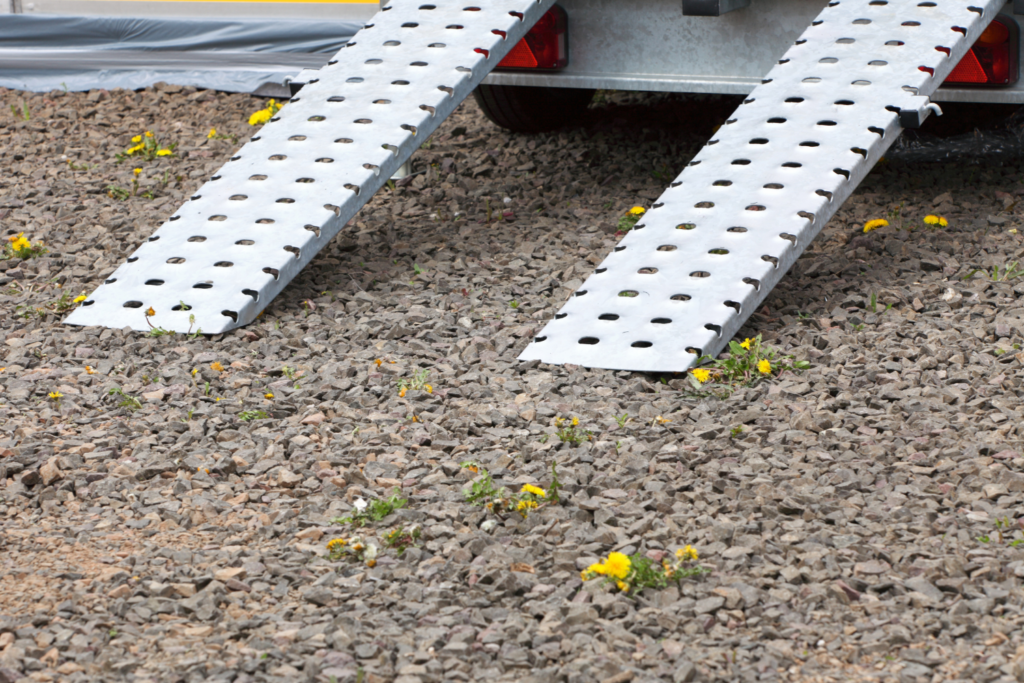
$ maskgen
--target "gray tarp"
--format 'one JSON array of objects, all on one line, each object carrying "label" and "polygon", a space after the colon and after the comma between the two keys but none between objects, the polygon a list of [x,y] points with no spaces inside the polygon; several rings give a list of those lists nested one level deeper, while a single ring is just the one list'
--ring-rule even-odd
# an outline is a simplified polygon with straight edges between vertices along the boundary
[{"label": "gray tarp", "polygon": [[0,16],[0,87],[41,92],[55,89],[86,90],[101,88],[143,88],[159,81],[234,92],[253,92],[266,84],[281,84],[304,68],[320,68],[362,25],[349,21],[267,19],[253,20],[102,17],[81,17],[13,14]]}]

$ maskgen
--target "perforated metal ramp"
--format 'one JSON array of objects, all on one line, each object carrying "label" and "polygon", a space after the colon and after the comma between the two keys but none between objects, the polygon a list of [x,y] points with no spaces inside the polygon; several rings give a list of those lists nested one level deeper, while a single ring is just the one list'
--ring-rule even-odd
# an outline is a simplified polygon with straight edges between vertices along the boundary
[{"label": "perforated metal ramp", "polygon": [[148,329],[145,311],[153,307],[152,325],[182,332],[190,328],[190,314],[204,333],[218,333],[250,322],[354,215],[553,4],[551,0],[402,0],[392,8],[383,8],[296,97],[249,142],[64,321],[69,324]]},{"label": "perforated metal ramp", "polygon": [[1003,1],[975,2],[904,0],[841,0],[831,2],[650,210],[520,355],[520,359],[639,371],[680,371],[691,367],[701,353],[716,356],[901,132],[900,114],[909,119],[927,112],[928,99],[1003,5]]}]

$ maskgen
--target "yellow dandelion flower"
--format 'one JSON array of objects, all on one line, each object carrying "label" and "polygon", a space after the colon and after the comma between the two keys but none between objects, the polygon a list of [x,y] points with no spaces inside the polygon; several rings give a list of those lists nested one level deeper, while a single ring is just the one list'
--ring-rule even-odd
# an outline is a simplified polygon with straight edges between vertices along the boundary
[{"label": "yellow dandelion flower", "polygon": [[375,360],[375,363],[378,368],[382,365],[383,361],[383,360],[378,358],[378,359]]},{"label": "yellow dandelion flower", "polygon": [[629,592],[629,585],[621,580],[617,580],[616,584],[620,591],[625,592]]},{"label": "yellow dandelion flower", "polygon": [[23,237],[19,237],[18,239],[14,241],[12,245],[12,249],[17,252],[28,249],[31,247],[30,241]]},{"label": "yellow dandelion flower", "polygon": [[399,393],[399,397],[403,397],[406,395],[407,391],[408,390],[404,387],[400,389]]},{"label": "yellow dandelion flower", "polygon": [[168,149],[164,148],[166,149],[161,149],[156,152],[156,155],[159,156],[163,157],[165,156],[169,156],[173,154],[172,150]]},{"label": "yellow dandelion flower", "polygon": [[643,215],[646,211],[646,209],[640,206],[633,206],[629,211],[630,215],[638,216]]},{"label": "yellow dandelion flower", "polygon": [[581,580],[585,582],[586,581],[590,578],[585,572],[581,572],[580,575]]},{"label": "yellow dandelion flower", "polygon": [[210,365],[210,368],[218,372],[223,372],[225,369],[221,364],[220,362],[216,361]]},{"label": "yellow dandelion flower", "polygon": [[588,575],[592,574],[595,575],[604,575],[607,573],[607,569],[603,563],[593,563],[585,570]]},{"label": "yellow dandelion flower", "polygon": [[939,217],[935,215],[928,215],[923,218],[923,222],[928,225],[937,225],[939,222]]},{"label": "yellow dandelion flower", "polygon": [[208,139],[212,139],[216,137],[217,133],[215,129],[211,128],[207,136]]},{"label": "yellow dandelion flower", "polygon": [[746,338],[740,345],[743,349],[748,350],[750,349],[751,344],[753,340],[749,339],[751,338]]},{"label": "yellow dandelion flower", "polygon": [[424,385],[424,389],[428,394],[432,394],[432,386],[428,384],[426,385]]},{"label": "yellow dandelion flower", "polygon": [[78,304],[87,299],[87,295],[83,294],[76,297],[73,299],[73,303]]},{"label": "yellow dandelion flower", "polygon": [[24,234],[23,231],[16,236],[12,236],[8,237],[9,241],[13,243],[14,242],[22,238]]},{"label": "yellow dandelion flower", "polygon": [[274,398],[274,394],[272,393],[266,393],[265,395],[264,393],[264,398],[268,399],[272,399]]},{"label": "yellow dandelion flower", "polygon": [[191,372],[191,375],[194,377],[198,372],[198,368],[193,368]]},{"label": "yellow dandelion flower", "polygon": [[149,131],[146,131],[145,133],[145,137],[150,138],[154,137],[153,136],[153,133]]},{"label": "yellow dandelion flower", "polygon": [[376,559],[371,559],[366,561],[366,565],[371,568],[375,567],[376,563]]},{"label": "yellow dandelion flower", "polygon": [[90,375],[95,374],[95,370],[90,366],[86,365],[88,366],[85,366],[85,372]]},{"label": "yellow dandelion flower", "polygon": [[579,421],[578,417],[573,417],[572,420],[572,426],[575,427],[579,425]]},{"label": "yellow dandelion flower", "polygon": [[142,142],[142,137],[141,135],[137,135],[131,138],[131,142],[137,144]]},{"label": "yellow dandelion flower", "polygon": [[63,393],[62,395],[59,391],[53,391],[48,394],[48,396],[51,400],[58,401],[59,401],[59,399],[63,397]]},{"label": "yellow dandelion flower", "polygon": [[771,365],[769,361],[765,359],[758,362],[757,367],[758,371],[766,375],[771,373]]},{"label": "yellow dandelion flower", "polygon": [[149,307],[145,313],[146,317],[150,317],[155,316],[155,311],[153,307]]},{"label": "yellow dandelion flower", "polygon": [[326,546],[329,551],[335,551],[339,550],[344,547],[347,543],[346,539],[340,538],[335,538],[327,543]]},{"label": "yellow dandelion flower", "polygon": [[873,219],[865,223],[863,230],[866,233],[882,227],[885,227],[889,225],[888,221],[884,219]]},{"label": "yellow dandelion flower", "polygon": [[253,126],[265,123],[271,118],[271,111],[268,109],[264,109],[256,112],[251,115],[248,121],[249,125]]},{"label": "yellow dandelion flower", "polygon": [[361,543],[357,542],[352,545],[352,549],[357,552],[363,551],[364,547],[365,546]]},{"label": "yellow dandelion flower", "polygon": [[142,171],[142,169],[140,168],[136,168],[133,170],[133,174],[136,176],[140,175]]},{"label": "yellow dandelion flower", "polygon": [[939,222],[938,223],[940,227],[946,227],[948,226],[948,222],[945,218],[940,216],[939,218]]},{"label": "yellow dandelion flower", "polygon": [[539,497],[546,497],[546,492],[541,488],[534,485],[528,484],[524,484],[521,489],[521,493],[529,493]]},{"label": "yellow dandelion flower", "polygon": [[698,368],[691,371],[693,375],[700,383],[705,383],[711,378],[711,373],[708,369]]},{"label": "yellow dandelion flower", "polygon": [[625,579],[631,568],[631,561],[629,557],[622,553],[614,552],[609,554],[605,564],[608,575],[621,579]]}]

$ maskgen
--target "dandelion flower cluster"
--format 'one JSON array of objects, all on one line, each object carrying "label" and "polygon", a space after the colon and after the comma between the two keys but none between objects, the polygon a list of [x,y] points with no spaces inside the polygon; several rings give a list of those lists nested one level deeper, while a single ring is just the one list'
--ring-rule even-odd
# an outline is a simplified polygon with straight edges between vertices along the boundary
[{"label": "dandelion flower cluster", "polygon": [[217,133],[215,128],[211,128],[207,136],[207,139],[212,139],[216,137]]},{"label": "dandelion flower cluster", "polygon": [[884,219],[874,219],[866,222],[863,229],[863,232],[866,233],[889,225],[888,221]]},{"label": "dandelion flower cluster", "polygon": [[16,236],[9,236],[8,239],[11,244],[11,248],[15,253],[27,250],[31,247],[30,241],[24,237],[23,231]]},{"label": "dandelion flower cluster", "polygon": [[218,372],[224,372],[225,369],[219,361],[214,361],[210,366],[211,369]]},{"label": "dandelion flower cluster", "polygon": [[630,558],[623,553],[611,552],[604,562],[594,563],[589,566],[582,574],[583,580],[587,580],[596,576],[605,576],[614,578],[620,580],[625,579],[628,575],[632,565]]},{"label": "dandelion flower cluster", "polygon": [[73,303],[77,304],[82,302],[86,300],[87,296],[83,293],[73,299]]},{"label": "dandelion flower cluster", "polygon": [[635,206],[630,209],[629,214],[636,216],[640,216],[646,213],[646,209],[640,206]]},{"label": "dandelion flower cluster", "polygon": [[677,550],[675,554],[678,559],[683,560],[698,560],[698,552],[690,545],[686,545],[685,547]]},{"label": "dandelion flower cluster", "polygon": [[948,220],[941,216],[932,215],[928,215],[924,217],[923,222],[928,225],[944,227],[948,226]]},{"label": "dandelion flower cluster", "polygon": [[763,359],[758,362],[757,367],[758,371],[763,374],[767,375],[771,373],[771,364],[767,359]]},{"label": "dandelion flower cluster", "polygon": [[281,105],[272,98],[268,103],[267,107],[252,114],[249,119],[249,125],[253,126],[262,124],[268,121],[281,109]]},{"label": "dandelion flower cluster", "polygon": [[746,350],[750,350],[750,347],[753,340],[749,338],[745,338],[745,340],[741,343],[740,344],[741,347]]}]

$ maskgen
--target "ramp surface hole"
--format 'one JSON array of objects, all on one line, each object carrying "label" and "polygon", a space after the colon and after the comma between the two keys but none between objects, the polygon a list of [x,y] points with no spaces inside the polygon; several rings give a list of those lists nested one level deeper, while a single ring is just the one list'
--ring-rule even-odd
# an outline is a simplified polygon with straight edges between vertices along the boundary
[{"label": "ramp surface hole", "polygon": [[718,180],[713,183],[713,186],[727,187],[733,185],[732,181],[726,180]]},{"label": "ramp surface hole", "polygon": [[710,272],[704,271],[694,271],[690,273],[690,277],[697,278],[707,278],[711,276]]},{"label": "ramp surface hole", "polygon": [[708,201],[702,201],[694,205],[695,208],[707,209],[708,208],[712,208],[716,205],[712,202]]},{"label": "ramp surface hole", "polygon": [[636,341],[631,344],[631,348],[649,348],[654,345],[648,341]]},{"label": "ramp surface hole", "polygon": [[141,308],[143,304],[139,301],[128,301],[123,304],[123,308]]},{"label": "ramp surface hole", "polygon": [[145,282],[145,285],[155,286],[159,286],[164,284],[165,280],[154,279],[150,279]]},{"label": "ramp surface hole", "polygon": [[756,291],[759,291],[760,285],[760,281],[756,279],[747,277],[749,278],[743,278],[743,282],[754,287]]},{"label": "ramp surface hole", "polygon": [[227,261],[219,261],[215,263],[214,264],[215,267],[231,267],[234,265],[233,262]]},{"label": "ramp surface hole", "polygon": [[261,181],[266,180],[268,176],[261,174],[257,174],[249,177],[249,180],[256,181]]},{"label": "ramp surface hole", "polygon": [[193,289],[212,289],[213,285],[212,281],[203,281],[193,285]]},{"label": "ramp surface hole", "polygon": [[722,329],[720,326],[713,324],[707,324],[703,327],[708,330],[715,332],[717,336],[721,336]]},{"label": "ramp surface hole", "polygon": [[305,230],[312,232],[318,237],[322,236],[320,228],[311,224],[307,224],[303,226]]},{"label": "ramp surface hole", "polygon": [[693,223],[683,223],[676,226],[676,230],[692,230],[696,228],[696,225]]},{"label": "ramp surface hole", "polygon": [[608,321],[613,321],[618,320],[620,316],[617,314],[613,314],[607,313],[599,316],[599,320]]},{"label": "ramp surface hole", "polygon": [[257,224],[274,224],[275,220],[274,219],[266,218],[261,218],[256,221]]},{"label": "ramp surface hole", "polygon": [[662,245],[657,248],[657,251],[669,252],[674,251],[678,248],[674,245]]},{"label": "ramp surface hole", "polygon": [[702,349],[695,347],[686,347],[685,350],[686,352],[698,357],[703,356]]},{"label": "ramp surface hole", "polygon": [[272,161],[276,161],[288,159],[286,155],[278,154],[276,154],[271,156],[268,159]]},{"label": "ramp surface hole", "polygon": [[272,275],[276,281],[279,277],[279,271],[276,269],[268,267],[262,269],[263,272],[267,274]]},{"label": "ramp surface hole", "polygon": [[738,313],[741,311],[741,306],[738,302],[732,301],[727,301],[723,302],[725,306],[732,308]]},{"label": "ramp surface hole", "polygon": [[833,57],[825,57],[821,59],[820,58],[819,63],[829,64],[833,64],[838,62],[838,59]]},{"label": "ramp surface hole", "polygon": [[765,138],[754,138],[749,141],[749,144],[758,145],[763,145],[768,144],[769,140]]},{"label": "ramp surface hole", "polygon": [[303,141],[307,139],[307,136],[301,135],[293,135],[295,136],[291,136],[287,139],[290,141]]},{"label": "ramp surface hole", "polygon": [[774,124],[780,124],[784,123],[788,120],[787,119],[780,117],[775,117],[768,119],[767,123]]},{"label": "ramp surface hole", "polygon": [[762,261],[768,262],[773,264],[773,267],[778,268],[778,259],[775,257],[767,255],[761,257]]},{"label": "ramp surface hole", "polygon": [[259,301],[259,295],[258,291],[251,289],[243,289],[241,293],[251,296],[255,303]]},{"label": "ramp surface hole", "polygon": [[730,253],[729,250],[721,248],[715,248],[717,249],[712,249],[707,253],[714,255],[726,255]]},{"label": "ramp surface hole", "polygon": [[637,273],[640,274],[656,274],[659,270],[656,268],[646,267],[638,270]]},{"label": "ramp surface hole", "polygon": [[242,239],[235,242],[234,245],[247,246],[251,246],[255,244],[255,241],[247,239]]},{"label": "ramp surface hole", "polygon": [[237,322],[238,318],[237,312],[228,310],[222,310],[221,314],[232,319],[234,323]]},{"label": "ramp surface hole", "polygon": [[584,337],[579,339],[578,343],[585,345],[595,345],[599,343],[599,339],[595,337],[591,337],[587,336],[589,337]]},{"label": "ramp surface hole", "polygon": [[217,215],[209,216],[208,221],[221,222],[226,220],[227,219],[227,215],[221,215]]},{"label": "ramp surface hole", "polygon": [[784,189],[784,185],[777,183],[768,183],[763,186],[764,189],[774,189],[772,190]]},{"label": "ramp surface hole", "polygon": [[798,162],[786,162],[782,164],[782,167],[787,168],[801,168],[802,164]]},{"label": "ramp surface hole", "polygon": [[672,320],[668,318],[661,317],[657,318],[651,319],[651,323],[661,325],[667,324],[671,324]]},{"label": "ramp surface hole", "polygon": [[788,233],[780,233],[780,238],[784,239],[791,242],[791,243],[796,244],[797,240],[796,236]]},{"label": "ramp surface hole", "polygon": [[172,257],[167,259],[166,263],[171,264],[182,264],[186,262],[186,259],[181,257]]},{"label": "ramp surface hole", "polygon": [[633,298],[638,296],[639,292],[635,290],[623,290],[618,293],[619,297],[629,298]]},{"label": "ramp surface hole", "polygon": [[766,207],[762,205],[757,204],[753,204],[746,207],[745,206],[745,210],[750,211],[765,211]]},{"label": "ramp surface hole", "polygon": [[295,258],[299,258],[301,253],[300,249],[290,245],[286,245],[283,249],[293,254]]},{"label": "ramp surface hole", "polygon": [[728,228],[727,232],[738,233],[744,233],[749,232],[747,228],[739,226],[736,226]]},{"label": "ramp surface hole", "polygon": [[171,307],[171,311],[187,311],[192,309],[192,306],[182,302]]},{"label": "ramp surface hole", "polygon": [[689,295],[683,294],[675,294],[670,297],[670,300],[675,301],[689,301],[693,298]]},{"label": "ramp surface hole", "polygon": [[747,159],[737,159],[733,161],[730,163],[733,165],[748,165],[752,162],[751,161]]}]

